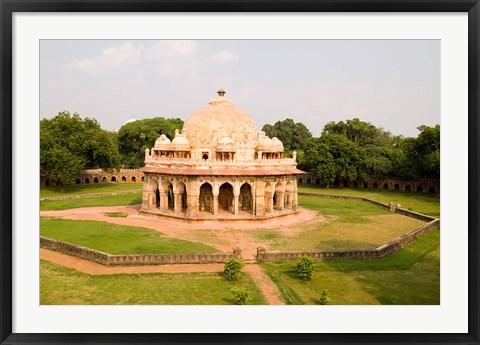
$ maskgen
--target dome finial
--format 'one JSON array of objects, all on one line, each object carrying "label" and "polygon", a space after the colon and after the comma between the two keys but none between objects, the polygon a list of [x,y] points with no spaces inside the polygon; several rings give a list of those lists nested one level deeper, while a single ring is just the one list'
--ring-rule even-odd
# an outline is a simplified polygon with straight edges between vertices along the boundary
[{"label": "dome finial", "polygon": [[225,94],[226,93],[224,89],[222,88],[220,88],[217,92],[219,96],[222,96],[222,98]]}]

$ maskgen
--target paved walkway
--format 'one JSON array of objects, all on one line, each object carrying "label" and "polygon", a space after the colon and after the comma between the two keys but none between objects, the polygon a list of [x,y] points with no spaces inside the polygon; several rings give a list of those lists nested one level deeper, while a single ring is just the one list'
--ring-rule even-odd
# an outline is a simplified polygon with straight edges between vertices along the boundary
[{"label": "paved walkway", "polygon": [[[93,275],[116,274],[125,273],[129,274],[146,273],[170,273],[193,272],[223,272],[224,264],[192,264],[170,265],[149,265],[141,266],[109,267],[86,260],[41,248],[40,251],[40,258],[51,262]],[[284,304],[280,297],[280,292],[277,287],[270,278],[266,275],[258,264],[253,263],[249,263],[244,266],[244,271],[250,273],[257,286],[262,292],[269,304],[274,305],[279,305]]]}]

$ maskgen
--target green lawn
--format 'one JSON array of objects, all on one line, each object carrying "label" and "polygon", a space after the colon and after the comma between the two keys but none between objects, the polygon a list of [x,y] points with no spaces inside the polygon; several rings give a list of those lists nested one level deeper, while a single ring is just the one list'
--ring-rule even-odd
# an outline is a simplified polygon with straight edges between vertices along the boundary
[{"label": "green lawn", "polygon": [[384,304],[407,305],[438,305],[440,301],[440,231],[436,230],[421,237],[398,252],[379,260],[332,260],[316,261],[312,281],[303,282],[296,277],[295,273],[296,261],[287,261],[276,263],[262,263],[263,268],[279,288],[285,301],[289,304],[318,304],[318,300],[323,289],[328,290],[331,304],[348,305]]},{"label": "green lawn", "polygon": [[[384,203],[388,203],[392,202],[396,204],[400,204],[403,208],[408,209],[435,217],[440,218],[440,195],[435,194],[412,192],[405,192],[392,190],[376,189],[328,188],[324,188],[313,185],[304,185],[302,184],[297,187],[299,192],[340,195],[349,196],[355,196],[369,198]],[[304,196],[299,196],[299,202],[303,197]]]},{"label": "green lawn", "polygon": [[77,220],[70,220],[41,217],[40,222],[40,234],[47,237],[86,247],[112,254],[132,254],[155,253],[189,253],[218,252],[219,250],[200,243],[164,237],[160,232],[144,228],[118,225],[95,221]]},{"label": "green lawn", "polygon": [[130,194],[116,195],[77,199],[60,200],[46,201],[40,203],[40,210],[62,210],[76,208],[102,206],[112,206],[131,205],[140,204],[142,201],[142,194],[140,190],[138,193]]},{"label": "green lawn", "polygon": [[40,198],[59,196],[78,194],[84,194],[106,192],[110,192],[128,190],[141,190],[143,187],[143,183],[106,183],[104,184],[99,184],[77,185],[67,185],[64,187],[65,191],[63,193],[60,189],[60,187],[40,187]]},{"label": "green lawn", "polygon": [[233,295],[230,290],[234,285],[248,289],[250,295],[246,304],[267,304],[266,300],[254,283],[248,273],[244,273],[237,282],[228,281],[219,273],[163,273],[139,274],[90,275],[45,261],[40,260],[40,304],[45,305],[229,305],[234,304]]},{"label": "green lawn", "polygon": [[259,240],[268,243],[269,250],[285,251],[292,250],[320,250],[343,249],[373,249],[415,229],[424,226],[424,222],[388,211],[377,205],[363,201],[322,198],[310,196],[300,196],[299,205],[315,211],[327,218],[325,222],[306,223],[301,225],[301,231],[295,230],[288,235],[278,229],[267,230],[261,229],[251,231],[253,239]]}]

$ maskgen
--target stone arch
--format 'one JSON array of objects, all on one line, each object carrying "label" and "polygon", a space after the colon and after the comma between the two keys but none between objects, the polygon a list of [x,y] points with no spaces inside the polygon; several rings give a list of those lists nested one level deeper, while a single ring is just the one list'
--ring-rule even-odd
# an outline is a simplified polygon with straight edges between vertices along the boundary
[{"label": "stone arch", "polygon": [[396,184],[395,184],[394,188],[395,190],[399,190],[400,189],[400,185],[398,183]]},{"label": "stone arch", "polygon": [[368,182],[364,182],[363,184],[363,188],[368,188]]},{"label": "stone arch", "polygon": [[275,182],[270,182],[270,181],[266,183],[265,188],[265,197],[264,195],[265,211],[268,212],[273,212],[274,200],[274,192]]},{"label": "stone arch", "polygon": [[47,179],[45,182],[45,186],[48,187],[50,186],[50,180]]},{"label": "stone arch", "polygon": [[411,191],[411,185],[407,184],[406,186],[405,184],[405,191]]},{"label": "stone arch", "polygon": [[290,209],[294,208],[293,207],[294,200],[294,184],[292,181],[288,181],[286,184],[285,188],[284,207]]},{"label": "stone arch", "polygon": [[233,212],[233,205],[234,197],[233,186],[228,182],[226,182],[219,186],[218,201],[219,210],[220,209],[222,209],[226,211]]},{"label": "stone arch", "polygon": [[283,183],[281,182],[277,182],[275,186],[275,188],[273,198],[273,208],[279,210],[283,210],[284,206],[285,187]]},{"label": "stone arch", "polygon": [[429,193],[435,193],[435,187],[434,186],[430,186],[428,190]]},{"label": "stone arch", "polygon": [[89,184],[90,183],[90,179],[88,178],[89,177],[85,178],[85,184]]},{"label": "stone arch", "polygon": [[320,184],[320,179],[317,178],[315,181],[315,184],[318,185]]},{"label": "stone arch", "polygon": [[418,185],[416,190],[418,191],[416,192],[423,192],[423,190],[424,190],[422,185]]},{"label": "stone arch", "polygon": [[114,176],[111,177],[111,182],[116,182],[116,177]]},{"label": "stone arch", "polygon": [[309,178],[307,178],[307,184],[310,184],[311,183],[311,179]]},{"label": "stone arch", "polygon": [[302,184],[303,183],[303,179],[301,178],[298,179],[299,184]]},{"label": "stone arch", "polygon": [[372,186],[374,189],[378,189],[378,183],[376,182],[374,182]]},{"label": "stone arch", "polygon": [[99,182],[98,177],[94,177],[94,183],[98,183]]},{"label": "stone arch", "polygon": [[105,183],[107,182],[107,178],[105,176],[102,178],[102,182]]},{"label": "stone arch", "polygon": [[389,187],[388,183],[385,182],[383,185],[383,189],[389,189]]},{"label": "stone arch", "polygon": [[213,213],[213,204],[214,200],[213,193],[213,188],[211,184],[207,182],[205,182],[200,186],[199,199],[199,207],[201,211],[206,211],[212,213]]},{"label": "stone arch", "polygon": [[136,177],[134,176],[131,177],[131,182],[136,182]]},{"label": "stone arch", "polygon": [[[187,190],[186,186],[183,182],[179,181],[176,184],[174,189],[175,193],[180,194],[181,196],[181,207],[182,211],[186,210],[187,208],[187,198],[188,198],[187,194]],[[181,208],[179,207],[177,206],[177,208]]]},{"label": "stone arch", "polygon": [[82,181],[78,178],[77,178],[75,183],[78,184],[82,183],[80,182]]},{"label": "stone arch", "polygon": [[169,209],[173,210],[174,208],[175,203],[174,188],[172,183],[168,180],[164,180],[162,183],[162,187],[164,195],[166,195],[166,198],[164,200],[165,205],[160,206],[165,209]]},{"label": "stone arch", "polygon": [[249,183],[245,183],[240,187],[239,200],[239,208],[244,211],[252,212],[253,210],[253,199],[252,188],[250,184]]},{"label": "stone arch", "polygon": [[160,195],[159,186],[158,182],[156,178],[149,178],[148,189],[152,192],[149,192],[148,201],[148,208],[160,208]]},{"label": "stone arch", "polygon": [[125,176],[121,176],[123,177],[121,178],[122,182],[126,182],[126,177]]}]

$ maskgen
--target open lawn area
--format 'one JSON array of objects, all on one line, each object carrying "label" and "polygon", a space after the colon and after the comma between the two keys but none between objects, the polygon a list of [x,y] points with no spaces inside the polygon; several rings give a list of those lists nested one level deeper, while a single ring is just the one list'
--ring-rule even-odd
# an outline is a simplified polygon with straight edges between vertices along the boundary
[{"label": "open lawn area", "polygon": [[304,282],[297,278],[295,273],[296,261],[287,261],[276,263],[262,263],[262,267],[277,285],[286,303],[291,304],[318,304],[322,289],[328,290],[330,298],[330,304],[351,305],[384,304],[407,305],[438,305],[440,301],[440,230],[435,230],[421,237],[401,250],[383,259],[375,260],[332,260],[316,261],[312,280]]},{"label": "open lawn area", "polygon": [[40,203],[40,210],[63,210],[67,209],[87,207],[106,206],[112,206],[131,205],[140,204],[142,201],[142,192],[140,191],[137,193],[132,194],[116,195],[76,199],[59,200],[45,201]]},{"label": "open lawn area", "polygon": [[424,222],[411,218],[390,212],[377,205],[363,201],[334,199],[309,196],[300,196],[299,201],[300,206],[317,211],[326,218],[326,222],[309,222],[297,225],[298,229],[295,229],[289,233],[283,232],[276,229],[268,230],[260,229],[251,231],[253,239],[267,242],[270,250],[320,250],[343,249],[374,249],[381,245],[389,242],[399,236],[424,225]]},{"label": "open lawn area", "polygon": [[[328,194],[363,197],[386,203],[392,202],[396,204],[400,204],[403,208],[435,217],[440,219],[440,196],[437,194],[414,192],[407,192],[379,189],[363,189],[341,188],[324,188],[313,185],[298,184],[298,192]],[[299,200],[301,204],[303,196],[299,195]]]},{"label": "open lawn area", "polygon": [[132,254],[155,253],[191,253],[220,252],[214,248],[200,243],[165,237],[160,232],[144,228],[119,225],[96,221],[76,220],[70,220],[41,217],[40,222],[40,234],[47,237],[113,254]]},{"label": "open lawn area", "polygon": [[59,196],[71,195],[78,194],[87,194],[94,193],[109,192],[129,190],[141,190],[143,187],[143,183],[104,183],[104,184],[70,185],[65,185],[64,187],[65,191],[63,193],[59,187],[40,187],[40,198]]},{"label": "open lawn area", "polygon": [[266,300],[253,281],[248,273],[244,273],[237,282],[227,281],[221,273],[167,273],[133,274],[91,275],[41,260],[40,265],[40,304],[45,305],[230,305],[234,304],[231,288],[235,286],[246,288],[250,295],[246,304],[266,304]]}]

